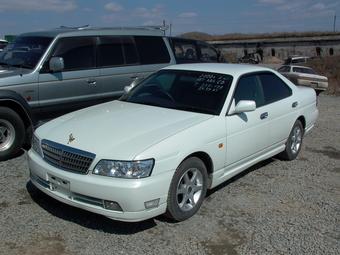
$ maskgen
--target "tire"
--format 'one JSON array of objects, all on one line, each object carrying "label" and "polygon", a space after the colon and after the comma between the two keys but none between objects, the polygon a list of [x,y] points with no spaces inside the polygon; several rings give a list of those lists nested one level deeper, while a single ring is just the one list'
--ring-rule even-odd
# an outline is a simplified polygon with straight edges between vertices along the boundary
[{"label": "tire", "polygon": [[167,209],[166,216],[176,221],[182,221],[187,219],[193,216],[199,209],[205,197],[207,190],[207,183],[208,179],[207,170],[205,164],[199,158],[195,157],[191,157],[182,162],[176,171],[172,179],[170,186],[167,203]]},{"label": "tire", "polygon": [[285,150],[281,153],[279,155],[280,158],[286,160],[294,160],[298,155],[301,149],[303,140],[304,131],[302,123],[298,120],[294,123],[294,124],[292,129],[287,140]]},{"label": "tire", "polygon": [[25,127],[23,121],[17,113],[11,109],[6,107],[0,107],[0,161],[6,160],[18,153],[22,146],[25,139]]}]

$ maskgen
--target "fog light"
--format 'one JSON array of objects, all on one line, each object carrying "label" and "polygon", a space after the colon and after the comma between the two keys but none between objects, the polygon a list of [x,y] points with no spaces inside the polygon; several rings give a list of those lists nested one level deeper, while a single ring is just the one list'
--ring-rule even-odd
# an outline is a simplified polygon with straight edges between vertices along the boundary
[{"label": "fog light", "polygon": [[123,211],[119,204],[117,202],[104,200],[104,208],[108,210],[117,211]]},{"label": "fog light", "polygon": [[148,209],[158,207],[160,199],[158,199],[160,198],[144,202],[145,208]]}]

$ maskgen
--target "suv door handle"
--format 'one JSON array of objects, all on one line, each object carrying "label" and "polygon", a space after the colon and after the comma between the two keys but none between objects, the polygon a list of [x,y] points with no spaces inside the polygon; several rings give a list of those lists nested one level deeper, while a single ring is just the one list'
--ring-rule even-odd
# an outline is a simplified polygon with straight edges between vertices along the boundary
[{"label": "suv door handle", "polygon": [[90,79],[87,81],[89,85],[94,86],[96,85],[96,80]]},{"label": "suv door handle", "polygon": [[292,103],[292,108],[296,108],[298,106],[298,102],[296,101]]},{"label": "suv door handle", "polygon": [[265,112],[261,114],[260,117],[261,121],[263,119],[266,119],[268,116],[268,112]]}]

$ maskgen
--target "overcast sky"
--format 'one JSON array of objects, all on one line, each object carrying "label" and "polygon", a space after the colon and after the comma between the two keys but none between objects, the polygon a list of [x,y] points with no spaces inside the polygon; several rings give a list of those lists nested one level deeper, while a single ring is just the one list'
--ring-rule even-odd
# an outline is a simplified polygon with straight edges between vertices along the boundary
[{"label": "overcast sky", "polygon": [[157,25],[161,24],[163,19],[173,24],[173,34],[177,35],[184,32],[195,31],[206,32],[212,34],[237,33],[255,33],[293,31],[332,31],[334,14],[338,13],[337,28],[340,32],[340,0],[229,0],[172,0],[168,1],[154,0],[145,1],[129,0],[120,0],[114,1],[102,0],[0,0],[0,36],[7,34],[16,34],[24,32],[40,30],[62,26],[79,26],[89,24],[93,26],[118,26]]}]

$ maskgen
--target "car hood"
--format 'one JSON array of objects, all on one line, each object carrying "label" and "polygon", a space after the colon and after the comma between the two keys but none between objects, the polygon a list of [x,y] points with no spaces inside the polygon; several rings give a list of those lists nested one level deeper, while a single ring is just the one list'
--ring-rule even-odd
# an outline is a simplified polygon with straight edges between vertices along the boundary
[{"label": "car hood", "polygon": [[3,78],[5,78],[15,76],[27,74],[31,72],[32,72],[32,70],[24,68],[20,68],[10,67],[11,68],[0,67],[0,79]]},{"label": "car hood", "polygon": [[[45,124],[37,129],[36,133],[39,138],[49,140],[96,154],[98,158],[128,160],[132,160],[140,153],[163,140],[171,136],[192,126],[196,125],[213,117],[213,115],[210,115],[183,111],[118,101],[114,101],[88,108],[62,116]],[[72,133],[74,140],[68,144],[70,135]]]}]

